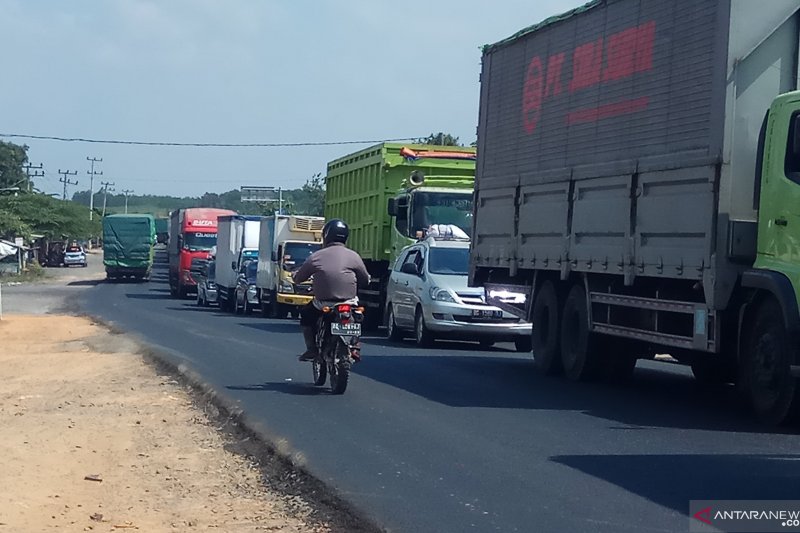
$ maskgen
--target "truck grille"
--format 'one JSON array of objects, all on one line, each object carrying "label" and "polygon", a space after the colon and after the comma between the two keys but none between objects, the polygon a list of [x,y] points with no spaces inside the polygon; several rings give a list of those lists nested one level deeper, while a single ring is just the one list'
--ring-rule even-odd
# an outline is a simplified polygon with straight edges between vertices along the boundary
[{"label": "truck grille", "polygon": [[313,292],[313,287],[309,285],[295,285],[295,292],[298,294],[312,294]]}]

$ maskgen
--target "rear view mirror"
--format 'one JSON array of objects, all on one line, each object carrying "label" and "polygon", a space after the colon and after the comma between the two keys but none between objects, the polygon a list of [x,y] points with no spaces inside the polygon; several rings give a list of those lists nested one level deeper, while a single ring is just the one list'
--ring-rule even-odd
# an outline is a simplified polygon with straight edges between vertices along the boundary
[{"label": "rear view mirror", "polygon": [[404,263],[401,267],[401,272],[407,274],[415,275],[415,276],[419,275],[419,271],[415,263]]},{"label": "rear view mirror", "polygon": [[397,200],[394,198],[390,198],[388,201],[387,209],[389,216],[397,216]]},{"label": "rear view mirror", "polygon": [[278,255],[276,251],[273,251],[271,254],[271,261],[276,262],[278,261]]},{"label": "rear view mirror", "polygon": [[236,261],[232,261],[231,263],[231,267],[234,272],[237,268],[236,267]]}]

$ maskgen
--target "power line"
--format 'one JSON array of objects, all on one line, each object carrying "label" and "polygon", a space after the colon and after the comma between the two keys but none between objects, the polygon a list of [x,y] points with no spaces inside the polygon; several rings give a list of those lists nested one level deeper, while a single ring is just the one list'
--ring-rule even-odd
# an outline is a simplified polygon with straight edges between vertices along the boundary
[{"label": "power line", "polygon": [[398,142],[412,140],[419,137],[409,137],[369,140],[322,141],[310,142],[255,143],[199,143],[177,142],[135,141],[123,140],[101,139],[78,138],[7,133],[0,133],[0,137],[58,141],[63,142],[77,142],[103,144],[136,145],[143,146],[201,147],[220,147],[224,148],[235,147],[239,148],[262,147],[293,147],[326,146],[361,144],[372,144],[384,142]]}]

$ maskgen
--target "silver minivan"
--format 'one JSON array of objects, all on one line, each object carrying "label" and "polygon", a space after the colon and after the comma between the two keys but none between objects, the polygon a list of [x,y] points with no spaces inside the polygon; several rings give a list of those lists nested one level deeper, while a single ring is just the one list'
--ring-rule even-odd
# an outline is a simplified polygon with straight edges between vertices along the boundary
[{"label": "silver minivan", "polygon": [[486,303],[484,288],[468,287],[469,240],[429,237],[402,250],[394,266],[389,279],[385,317],[388,338],[399,341],[408,333],[413,333],[418,346],[428,346],[437,338],[478,341],[485,348],[496,342],[508,341],[514,342],[517,351],[531,351],[531,324]]}]

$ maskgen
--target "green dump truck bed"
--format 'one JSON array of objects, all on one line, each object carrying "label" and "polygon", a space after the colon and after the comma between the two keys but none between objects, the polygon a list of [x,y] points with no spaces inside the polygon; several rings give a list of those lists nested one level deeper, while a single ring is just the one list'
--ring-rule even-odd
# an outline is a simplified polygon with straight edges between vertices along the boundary
[{"label": "green dump truck bed", "polygon": [[[342,218],[350,227],[350,237],[347,245],[360,254],[365,261],[389,261],[391,253],[391,219],[387,211],[388,199],[398,194],[411,174],[416,171],[423,174],[431,186],[452,189],[469,189],[473,188],[475,168],[475,148],[391,143],[382,143],[330,162],[327,167],[325,218]],[[419,155],[428,152],[463,154],[465,159],[424,157],[406,157],[400,153],[405,148]]]},{"label": "green dump truck bed", "polygon": [[104,264],[109,277],[128,275],[145,277],[149,273],[153,263],[155,236],[155,221],[153,216],[142,214],[133,214],[123,215],[108,215],[103,218],[103,246]]}]

